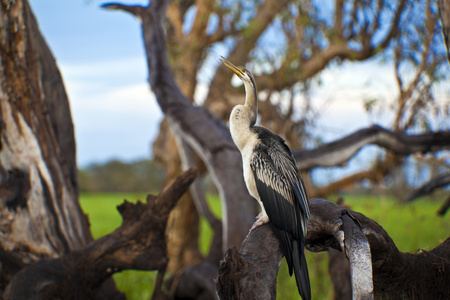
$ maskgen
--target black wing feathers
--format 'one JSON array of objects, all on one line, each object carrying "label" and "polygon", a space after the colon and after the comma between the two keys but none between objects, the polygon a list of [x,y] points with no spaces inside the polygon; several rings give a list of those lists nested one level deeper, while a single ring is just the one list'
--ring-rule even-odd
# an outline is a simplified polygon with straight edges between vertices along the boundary
[{"label": "black wing feathers", "polygon": [[252,163],[252,168],[255,176],[255,180],[258,193],[271,222],[277,227],[286,231],[294,235],[295,238],[300,238],[299,226],[296,221],[298,217],[294,208],[294,204],[289,201],[293,197],[292,192],[287,182],[282,175],[276,172],[269,156],[263,151],[260,150],[255,152]]},{"label": "black wing feathers", "polygon": [[309,216],[309,208],[307,195],[297,167],[290,151],[283,139],[263,127],[253,127],[261,142],[254,150],[251,162],[251,167],[253,171],[256,186],[260,199],[269,218],[273,230],[279,242],[288,264],[290,276],[294,271],[300,294],[304,300],[311,299],[309,277],[305,258],[303,252],[306,234],[306,227]]}]

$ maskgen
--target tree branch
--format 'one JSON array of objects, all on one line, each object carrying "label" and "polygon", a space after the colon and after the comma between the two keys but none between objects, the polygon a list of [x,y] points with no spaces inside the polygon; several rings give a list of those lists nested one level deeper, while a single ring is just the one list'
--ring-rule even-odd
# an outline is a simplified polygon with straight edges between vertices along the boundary
[{"label": "tree branch", "polygon": [[446,46],[447,52],[447,59],[450,65],[450,5],[448,1],[442,0],[438,0],[439,14],[442,26],[442,32],[444,37],[444,41]]},{"label": "tree branch", "polygon": [[439,217],[440,216],[444,216],[449,208],[450,208],[450,195],[449,195],[440,208],[437,213]]},{"label": "tree branch", "polygon": [[[208,260],[216,262],[223,256],[222,249],[222,222],[214,216],[206,200],[204,192],[201,186],[200,178],[197,178],[190,187],[190,191],[196,208],[199,214],[205,218],[213,230],[213,237],[208,256]],[[177,137],[177,143],[182,161],[183,169],[187,169],[196,166],[195,155],[193,151],[185,141],[179,137]]]},{"label": "tree branch", "polygon": [[144,9],[145,8],[139,5],[126,5],[118,3],[112,3],[114,2],[110,3],[106,3],[101,5],[101,7],[106,9],[113,10],[120,10],[131,14],[136,17],[136,18],[141,19],[141,15],[143,14]]},{"label": "tree branch", "polygon": [[[243,65],[247,62],[249,53],[253,49],[259,38],[270,24],[271,24],[277,14],[286,6],[289,1],[283,0],[265,0],[258,6],[256,14],[247,27],[242,30],[241,36],[236,38],[236,44],[227,58],[235,63]],[[209,91],[204,106],[214,112],[222,119],[228,118],[224,114],[229,112],[229,109],[217,109],[213,108],[217,105],[217,99],[227,99],[226,91],[234,90],[231,84],[229,72],[226,72],[226,67],[220,64],[211,82]]]},{"label": "tree branch", "polygon": [[322,145],[314,149],[308,150],[299,150],[293,151],[294,158],[296,159],[299,169],[304,170],[310,169],[314,167],[325,167],[338,166],[343,164],[356,153],[362,147],[369,144],[374,144],[385,148],[397,154],[406,155],[418,152],[436,151],[450,148],[450,132],[446,131],[442,132],[428,133],[416,135],[408,135],[404,133],[400,133],[392,132],[379,126],[375,125],[368,128],[362,129],[339,140]]},{"label": "tree branch", "polygon": [[434,177],[428,182],[417,189],[409,195],[405,202],[410,202],[422,196],[430,194],[435,190],[450,184],[450,173],[445,173],[441,174],[437,175],[439,176]]},{"label": "tree branch", "polygon": [[197,170],[193,168],[182,174],[170,184],[157,196],[148,195],[146,203],[139,202],[135,204],[125,201],[118,209],[123,219],[122,225],[113,232],[87,245],[82,249],[71,252],[57,259],[42,260],[23,269],[13,277],[4,294],[5,300],[12,299],[97,299],[99,286],[114,273],[127,269],[146,270],[164,270],[167,264],[165,231],[169,214],[172,209],[197,175]]}]

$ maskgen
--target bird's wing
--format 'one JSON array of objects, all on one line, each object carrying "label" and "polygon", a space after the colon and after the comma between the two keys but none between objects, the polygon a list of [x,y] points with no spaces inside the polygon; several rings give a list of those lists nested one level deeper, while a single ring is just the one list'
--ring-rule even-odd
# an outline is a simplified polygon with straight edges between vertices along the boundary
[{"label": "bird's wing", "polygon": [[[302,196],[300,187],[296,186],[289,177],[295,178],[291,172],[280,172],[276,165],[276,163],[269,154],[266,146],[260,144],[254,151],[251,162],[251,167],[254,174],[256,186],[258,193],[271,222],[276,227],[292,234],[295,239],[304,239],[306,231],[306,219],[305,210],[299,210],[304,206]],[[300,234],[299,227],[301,227],[302,231]]]},{"label": "bird's wing", "polygon": [[287,158],[283,153],[272,147],[269,148],[264,145],[259,145],[254,150],[250,164],[253,172],[256,186],[260,199],[268,216],[274,232],[280,243],[281,248],[286,258],[290,276],[294,271],[299,292],[303,299],[311,300],[310,284],[306,261],[303,252],[306,234],[306,224],[309,217],[309,208],[304,187],[297,169],[294,162],[289,160],[290,152],[287,152]]},{"label": "bird's wing", "polygon": [[307,193],[294,159],[288,147],[284,142],[274,143],[268,149],[268,154],[272,160],[278,172],[284,174],[292,189],[294,195],[293,204],[297,213],[302,217],[301,222],[304,236],[306,236],[306,231],[307,221],[310,215]]}]

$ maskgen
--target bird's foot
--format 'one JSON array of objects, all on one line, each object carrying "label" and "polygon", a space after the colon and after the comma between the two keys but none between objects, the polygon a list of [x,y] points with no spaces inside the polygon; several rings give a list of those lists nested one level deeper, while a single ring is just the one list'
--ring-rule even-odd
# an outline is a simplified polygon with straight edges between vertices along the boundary
[{"label": "bird's foot", "polygon": [[257,215],[255,223],[252,226],[249,231],[249,234],[256,228],[260,226],[268,223],[269,221],[269,219],[267,215],[262,212]]}]

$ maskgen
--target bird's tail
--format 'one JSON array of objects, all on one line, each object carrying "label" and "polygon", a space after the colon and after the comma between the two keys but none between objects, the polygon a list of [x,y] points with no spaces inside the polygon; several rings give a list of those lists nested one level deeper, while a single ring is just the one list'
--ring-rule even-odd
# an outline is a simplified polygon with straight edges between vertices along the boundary
[{"label": "bird's tail", "polygon": [[303,300],[311,300],[311,291],[310,286],[309,275],[306,261],[304,253],[304,247],[302,241],[293,241],[293,266],[297,285],[299,293]]}]

